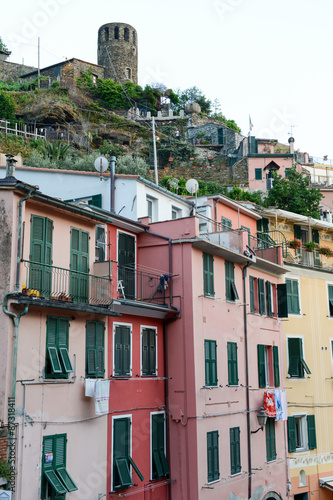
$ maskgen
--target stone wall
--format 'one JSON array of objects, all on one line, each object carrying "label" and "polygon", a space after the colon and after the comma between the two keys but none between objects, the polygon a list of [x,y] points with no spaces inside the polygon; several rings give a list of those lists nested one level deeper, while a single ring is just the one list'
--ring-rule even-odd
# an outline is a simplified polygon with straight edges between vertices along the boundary
[{"label": "stone wall", "polygon": [[[216,182],[224,186],[232,186],[237,185],[244,186],[248,184],[248,171],[247,160],[245,157],[244,159],[231,166],[222,165],[216,166],[215,165],[209,166],[173,167],[167,167],[158,170],[158,176],[160,180],[167,176],[171,176],[178,179],[182,177],[187,180],[191,178],[208,182],[209,181]],[[149,171],[153,177],[154,175],[154,171]]]},{"label": "stone wall", "polygon": [[23,74],[31,72],[37,69],[34,67],[26,66],[21,64],[13,63],[5,61],[0,61],[0,80],[3,80],[7,82],[12,81],[18,80]]}]

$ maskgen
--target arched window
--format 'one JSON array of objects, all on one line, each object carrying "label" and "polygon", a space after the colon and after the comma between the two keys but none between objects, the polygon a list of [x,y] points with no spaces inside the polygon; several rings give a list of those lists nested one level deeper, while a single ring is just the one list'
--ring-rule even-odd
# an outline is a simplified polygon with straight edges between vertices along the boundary
[{"label": "arched window", "polygon": [[124,30],[124,39],[125,41],[129,41],[129,30],[130,29],[126,28]]},{"label": "arched window", "polygon": [[104,29],[103,37],[104,41],[108,41],[109,39],[109,29],[110,28],[106,27]]},{"label": "arched window", "polygon": [[125,71],[125,75],[127,79],[131,80],[132,76],[132,73],[131,68],[126,68]]},{"label": "arched window", "polygon": [[137,43],[136,42],[136,34],[134,30],[132,36],[133,40],[133,44]]},{"label": "arched window", "polygon": [[304,470],[301,470],[299,474],[299,487],[303,487],[306,486],[306,474]]},{"label": "arched window", "polygon": [[114,29],[114,39],[119,39],[119,28],[117,25]]}]

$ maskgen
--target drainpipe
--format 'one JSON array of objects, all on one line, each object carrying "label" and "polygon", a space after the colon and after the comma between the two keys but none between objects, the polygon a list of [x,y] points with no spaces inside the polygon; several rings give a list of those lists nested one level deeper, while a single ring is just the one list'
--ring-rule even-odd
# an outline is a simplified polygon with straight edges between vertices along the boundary
[{"label": "drainpipe", "polygon": [[111,155],[110,160],[110,211],[111,213],[115,213],[115,169],[116,157]]},{"label": "drainpipe", "polygon": [[245,348],[246,375],[246,401],[247,423],[247,434],[248,456],[248,469],[249,473],[248,478],[248,498],[250,499],[252,495],[252,468],[251,445],[250,417],[250,401],[249,378],[249,370],[248,347],[248,338],[247,319],[246,296],[246,286],[247,268],[253,263],[249,262],[243,267],[243,282],[244,304],[244,326]]}]

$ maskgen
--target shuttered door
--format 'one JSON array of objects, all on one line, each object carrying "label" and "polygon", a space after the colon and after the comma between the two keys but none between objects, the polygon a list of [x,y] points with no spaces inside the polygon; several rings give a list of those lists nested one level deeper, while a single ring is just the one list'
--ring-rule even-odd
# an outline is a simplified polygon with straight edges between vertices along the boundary
[{"label": "shuttered door", "polygon": [[30,259],[32,263],[30,267],[29,288],[38,290],[40,294],[48,296],[51,290],[51,268],[47,266],[52,266],[52,242],[53,224],[51,220],[40,216],[32,215],[31,220],[31,234]]},{"label": "shuttered door", "polygon": [[89,283],[88,279],[89,267],[89,233],[72,227],[71,232],[71,252],[70,267],[71,271],[70,276],[70,295],[75,302],[84,303],[88,303],[89,289]]},{"label": "shuttered door", "polygon": [[154,329],[144,328],[142,331],[142,375],[156,375],[156,332]]},{"label": "shuttered door", "polygon": [[118,236],[118,280],[122,280],[126,298],[134,300],[135,298],[135,240],[134,236],[124,233],[120,232]]},{"label": "shuttered door", "polygon": [[114,370],[115,376],[130,376],[131,372],[130,360],[131,354],[131,338],[130,327],[124,326],[116,326],[115,331],[114,347],[115,351],[114,356],[114,361],[115,365]]},{"label": "shuttered door", "polygon": [[89,377],[96,377],[97,369],[96,343],[96,333],[95,322],[88,321],[86,325],[86,375]]},{"label": "shuttered door", "polygon": [[121,487],[121,483],[117,467],[116,466],[116,459],[124,459],[128,460],[129,456],[130,442],[130,418],[118,418],[113,420],[113,489],[118,489]]},{"label": "shuttered door", "polygon": [[302,351],[302,340],[299,338],[288,338],[288,345],[289,361],[288,374],[293,377],[303,377],[304,373],[303,371],[303,367],[301,363]]},{"label": "shuttered door", "polygon": [[231,475],[239,473],[241,470],[240,444],[240,431],[239,427],[235,427],[230,429],[230,453]]},{"label": "shuttered door", "polygon": [[237,343],[232,342],[228,342],[227,344],[228,364],[228,384],[231,385],[237,385],[238,383],[238,376],[237,355]]},{"label": "shuttered door", "polygon": [[218,444],[219,436],[218,431],[212,431],[207,433],[207,476],[208,482],[210,482],[218,480],[220,475],[219,472],[219,448]]}]

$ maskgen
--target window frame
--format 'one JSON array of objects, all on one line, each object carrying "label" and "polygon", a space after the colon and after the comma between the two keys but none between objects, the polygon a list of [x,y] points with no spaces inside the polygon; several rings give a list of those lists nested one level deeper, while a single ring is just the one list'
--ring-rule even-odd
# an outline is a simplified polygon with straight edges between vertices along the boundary
[{"label": "window frame", "polygon": [[[288,316],[289,314],[297,316],[301,316],[302,312],[301,311],[301,305],[300,286],[300,282],[299,278],[290,277],[285,279],[285,283],[287,287],[287,302]],[[290,300],[292,300],[292,304],[293,303],[295,299],[293,291],[293,283],[297,283],[297,295],[296,299],[298,303],[298,312],[295,312],[294,307],[294,303],[292,308],[291,306],[290,308]],[[291,293],[288,292],[288,284],[289,282],[291,287],[290,291]]]},{"label": "window frame", "polygon": [[[301,380],[305,380],[307,379],[306,375],[311,374],[311,372],[305,360],[304,351],[304,338],[301,336],[293,336],[287,335],[287,353],[288,369],[287,373],[289,378]],[[294,375],[290,373],[291,365],[290,355],[290,351],[289,342],[297,339],[300,347],[301,347],[298,357],[299,357],[298,366],[298,375]],[[302,370],[302,376],[300,374]]]},{"label": "window frame", "polygon": [[[151,481],[156,481],[161,479],[169,475],[169,467],[167,462],[166,451],[166,413],[167,412],[163,411],[150,412],[150,477]],[[159,476],[154,474],[154,465],[153,434],[153,418],[158,415],[164,415],[163,438],[163,451],[166,463],[164,463],[162,458],[161,465],[163,474]],[[160,457],[161,459],[161,452]]]},{"label": "window frame", "polygon": [[[333,283],[327,283],[327,300],[328,312],[328,316],[329,318],[333,318]],[[332,290],[331,299],[330,298],[330,290]],[[330,304],[331,302],[332,300],[332,305]]]},{"label": "window frame", "polygon": [[214,276],[214,255],[206,252],[202,252],[203,260],[203,288],[204,296],[213,298],[215,297]]},{"label": "window frame", "polygon": [[[205,339],[204,342],[204,349],[205,371],[205,387],[218,387],[217,361],[217,340]],[[215,347],[215,359],[212,358],[212,348],[213,344]],[[209,357],[206,356],[206,345],[209,345]],[[215,366],[215,380],[214,377],[214,364]]]},{"label": "window frame", "polygon": [[[133,336],[133,325],[129,323],[125,323],[115,322],[113,324],[113,339],[112,343],[113,347],[113,376],[119,378],[131,378],[132,376],[132,360],[133,340],[132,342]],[[116,337],[116,328],[119,327],[125,327],[129,328],[130,332],[130,356],[129,369],[129,373],[123,374],[116,374],[116,349],[115,345]],[[124,354],[122,354],[123,358]]]},{"label": "window frame", "polygon": [[239,297],[235,282],[235,267],[234,262],[227,260],[225,260],[225,291],[226,301],[230,302],[235,303],[236,300],[239,300]]},{"label": "window frame", "polygon": [[278,346],[274,345],[257,344],[257,353],[258,375],[258,386],[261,388],[274,388],[280,387],[280,362],[279,351]]},{"label": "window frame", "polygon": [[[140,328],[140,372],[142,377],[157,377],[158,375],[158,330],[156,326],[145,325],[141,325]],[[155,368],[154,373],[146,374],[143,373],[143,332],[145,329],[154,331],[155,339]]]},{"label": "window frame", "polygon": [[[206,433],[206,442],[207,464],[207,484],[211,484],[220,480],[220,475],[219,452],[219,430],[213,430]],[[210,435],[213,444],[209,447],[209,437]],[[214,437],[215,437],[218,444],[214,445]],[[211,454],[209,453],[211,448]],[[214,464],[216,460],[217,464]],[[212,477],[210,480],[210,475]]]},{"label": "window frame", "polygon": [[222,232],[226,231],[230,231],[228,230],[232,229],[232,220],[226,217],[222,216],[221,217],[221,226]]},{"label": "window frame", "polygon": [[260,168],[255,168],[255,180],[262,180],[262,169]]},{"label": "window frame", "polygon": [[[173,205],[171,207],[171,216],[172,220],[174,220],[178,219],[182,217],[182,209]],[[173,216],[175,213],[176,217]]]}]

